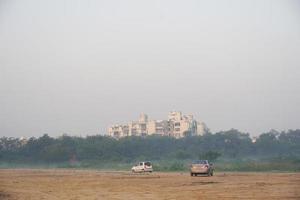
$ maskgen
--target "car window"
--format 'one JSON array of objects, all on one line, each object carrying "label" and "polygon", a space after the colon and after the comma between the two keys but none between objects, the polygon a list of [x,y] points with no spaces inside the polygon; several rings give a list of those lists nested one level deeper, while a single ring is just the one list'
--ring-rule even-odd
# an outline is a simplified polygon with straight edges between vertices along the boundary
[{"label": "car window", "polygon": [[138,164],[141,166],[144,164],[142,162]]},{"label": "car window", "polygon": [[151,162],[145,162],[146,167],[147,166],[151,166]]},{"label": "car window", "polygon": [[192,164],[208,164],[207,160],[196,160],[195,162],[194,160]]}]

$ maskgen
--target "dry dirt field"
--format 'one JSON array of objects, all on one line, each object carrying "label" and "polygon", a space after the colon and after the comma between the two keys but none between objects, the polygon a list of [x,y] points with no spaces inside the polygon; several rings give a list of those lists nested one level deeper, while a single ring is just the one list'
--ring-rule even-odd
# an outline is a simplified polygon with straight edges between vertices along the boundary
[{"label": "dry dirt field", "polygon": [[97,171],[75,170],[35,170],[20,169],[16,170],[0,170],[0,199],[54,199],[79,199],[129,199],[181,199],[183,200],[192,199],[278,199],[282,200],[289,199],[300,199],[300,173],[227,173],[218,172],[212,177],[190,177],[188,173],[163,173],[155,172],[151,174],[132,174],[128,172],[109,172]]}]

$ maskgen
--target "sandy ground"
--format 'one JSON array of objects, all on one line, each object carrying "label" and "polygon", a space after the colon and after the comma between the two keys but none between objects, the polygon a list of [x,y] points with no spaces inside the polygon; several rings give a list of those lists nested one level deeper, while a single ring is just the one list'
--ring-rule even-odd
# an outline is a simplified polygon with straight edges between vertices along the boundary
[{"label": "sandy ground", "polygon": [[300,199],[300,173],[226,173],[216,172],[214,177],[190,177],[188,173],[162,173],[154,172],[151,174],[133,174],[129,172],[109,172],[97,171],[75,170],[32,170],[20,169],[18,170],[0,170],[0,199],[72,199],[135,199],[181,199],[185,200],[190,199],[273,199]]}]

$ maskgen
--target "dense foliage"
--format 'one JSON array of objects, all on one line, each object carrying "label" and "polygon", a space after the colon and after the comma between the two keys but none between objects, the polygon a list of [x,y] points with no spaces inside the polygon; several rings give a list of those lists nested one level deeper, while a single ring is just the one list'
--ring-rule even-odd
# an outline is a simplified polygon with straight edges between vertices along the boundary
[{"label": "dense foliage", "polygon": [[46,134],[38,138],[30,138],[27,142],[14,138],[8,138],[4,137],[0,139],[0,162],[21,163],[61,163],[63,162],[72,164],[88,162],[112,162],[131,163],[140,160],[154,160],[158,161],[165,160],[189,160],[198,159],[221,160],[231,159],[241,160],[249,158],[256,159],[291,159],[297,162],[300,160],[300,130],[290,130],[286,132],[280,132],[272,131],[261,134],[254,143],[248,134],[239,132],[238,130],[232,129],[233,130],[219,132],[214,134],[207,134],[203,136],[188,137],[177,139],[170,137],[153,136],[143,137],[130,137],[122,138],[118,140],[110,137],[97,135],[96,136],[78,137],[64,135],[57,138],[50,137]]}]

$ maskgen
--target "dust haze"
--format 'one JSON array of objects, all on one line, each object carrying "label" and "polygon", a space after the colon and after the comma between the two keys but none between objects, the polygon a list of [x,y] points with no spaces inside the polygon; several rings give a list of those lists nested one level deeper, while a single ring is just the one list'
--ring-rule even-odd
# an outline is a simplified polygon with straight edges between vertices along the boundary
[{"label": "dust haze", "polygon": [[115,123],[122,123],[135,119],[142,111],[154,119],[163,119],[170,110],[179,110],[188,113],[205,122],[213,132],[233,128],[256,135],[271,129],[284,130],[299,128],[300,76],[300,29],[299,2],[291,0],[239,1],[235,0],[217,1],[139,1],[135,0],[123,1],[38,1],[34,0],[22,1],[0,0],[0,136],[24,137],[39,136],[45,133],[55,137],[64,133],[78,136],[105,134],[108,126]]}]

